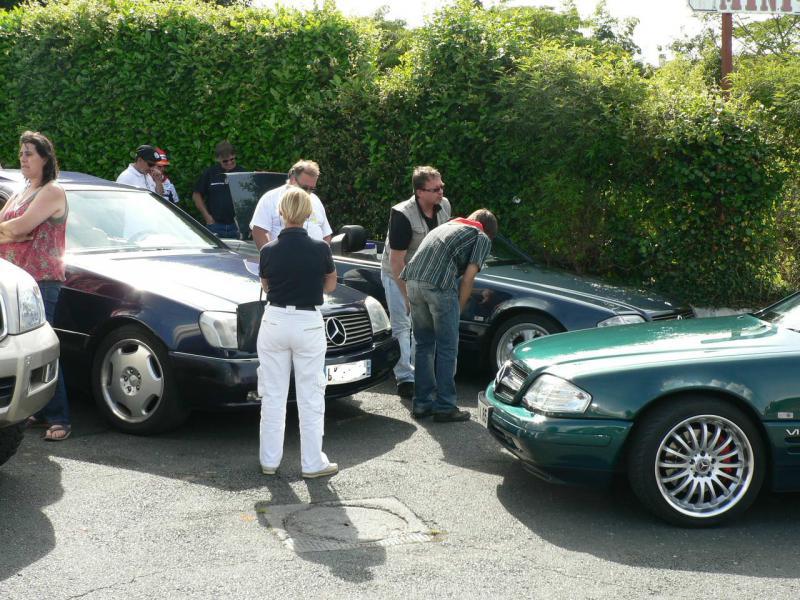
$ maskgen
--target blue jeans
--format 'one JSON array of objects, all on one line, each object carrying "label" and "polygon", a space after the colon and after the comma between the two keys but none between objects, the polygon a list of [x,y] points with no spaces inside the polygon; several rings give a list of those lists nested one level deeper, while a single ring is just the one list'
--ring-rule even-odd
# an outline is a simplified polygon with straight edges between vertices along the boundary
[{"label": "blue jeans", "polygon": [[[36,418],[50,424],[68,425],[70,421],[67,395],[62,371],[60,364],[56,387],[54,395],[47,405],[36,414]],[[39,281],[38,283],[44,303],[46,320],[53,326],[58,299],[62,285],[59,281]]]},{"label": "blue jeans", "polygon": [[381,271],[381,278],[384,289],[389,312],[392,331],[392,336],[398,340],[400,347],[400,358],[394,369],[394,373],[397,384],[408,382],[414,382],[414,356],[415,346],[411,326],[411,317],[407,314],[403,295],[395,280],[388,274]]},{"label": "blue jeans", "polygon": [[236,239],[240,239],[239,230],[235,223],[227,224],[223,223],[206,224],[207,229],[220,238]]},{"label": "blue jeans", "polygon": [[411,317],[416,345],[415,360],[415,391],[412,405],[414,411],[423,411],[431,408],[436,413],[445,413],[456,410],[457,393],[454,379],[456,370],[460,312],[457,289],[443,290],[425,282],[412,280],[407,282],[407,289],[411,306]]}]

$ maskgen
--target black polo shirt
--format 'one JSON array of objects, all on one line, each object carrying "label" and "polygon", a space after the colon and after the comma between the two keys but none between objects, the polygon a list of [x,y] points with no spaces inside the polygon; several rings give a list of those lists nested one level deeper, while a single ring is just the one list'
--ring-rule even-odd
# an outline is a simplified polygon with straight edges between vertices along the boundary
[{"label": "black polo shirt", "polygon": [[244,168],[238,165],[228,172],[224,171],[218,162],[205,170],[195,184],[193,191],[202,194],[207,210],[218,224],[233,224],[235,220],[235,214],[232,199],[225,175],[230,172],[246,172]]},{"label": "black polo shirt", "polygon": [[323,278],[335,270],[330,248],[326,242],[312,239],[304,228],[294,227],[283,229],[276,239],[262,247],[260,254],[260,276],[268,280],[269,288],[266,300],[279,304],[300,306],[321,305],[323,301]]}]

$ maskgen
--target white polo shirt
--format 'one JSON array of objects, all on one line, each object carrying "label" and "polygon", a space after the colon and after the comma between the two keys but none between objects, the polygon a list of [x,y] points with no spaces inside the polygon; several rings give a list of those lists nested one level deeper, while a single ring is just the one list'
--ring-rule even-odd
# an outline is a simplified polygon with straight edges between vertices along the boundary
[{"label": "white polo shirt", "polygon": [[133,164],[129,164],[129,166],[117,177],[116,182],[155,192],[156,190],[156,185],[149,173],[142,174],[135,168]]},{"label": "white polo shirt", "polygon": [[[259,200],[250,223],[250,230],[256,225],[268,232],[271,240],[275,240],[285,225],[278,212],[278,203],[288,188],[287,184],[264,193]],[[333,232],[327,219],[325,210],[321,201],[315,194],[311,192],[312,215],[304,222],[304,227],[311,238],[321,240]]]}]

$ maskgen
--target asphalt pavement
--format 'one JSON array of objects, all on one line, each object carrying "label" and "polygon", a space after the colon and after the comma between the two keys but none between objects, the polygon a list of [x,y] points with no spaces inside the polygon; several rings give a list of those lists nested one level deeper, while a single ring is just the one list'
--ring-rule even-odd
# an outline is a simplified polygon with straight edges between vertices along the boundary
[{"label": "asphalt pavement", "polygon": [[[328,405],[324,449],[342,470],[334,478],[306,481],[300,475],[296,411],[289,411],[284,459],[277,477],[261,475],[257,458],[258,412],[195,414],[183,428],[155,437],[131,437],[108,428],[87,400],[74,402],[74,432],[65,443],[44,443],[37,431],[29,431],[18,455],[0,469],[0,599],[215,598],[732,598],[798,598],[800,591],[797,545],[800,529],[796,516],[799,496],[764,493],[747,515],[731,525],[707,530],[678,529],[661,522],[642,509],[625,484],[601,491],[553,486],[531,476],[475,422],[444,424],[410,419],[408,403],[393,395],[393,385],[387,385]],[[476,394],[488,380],[484,374],[463,374],[457,380],[463,405],[475,414]]]}]

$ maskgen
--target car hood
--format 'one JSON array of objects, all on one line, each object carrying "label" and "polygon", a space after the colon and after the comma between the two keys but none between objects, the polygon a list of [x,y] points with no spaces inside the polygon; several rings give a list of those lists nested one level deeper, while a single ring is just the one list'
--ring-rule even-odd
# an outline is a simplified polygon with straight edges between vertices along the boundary
[{"label": "car hood", "polygon": [[602,306],[618,312],[642,311],[652,316],[662,313],[673,313],[677,310],[689,308],[652,292],[611,284],[585,276],[539,266],[532,263],[522,263],[514,265],[489,266],[482,269],[479,278],[488,279],[500,285],[519,286],[529,290],[533,289],[545,294],[553,293]]},{"label": "car hood", "polygon": [[789,350],[800,351],[800,333],[761,320],[751,315],[725,317],[677,320],[585,330],[544,337],[521,345],[514,350],[514,358],[525,363],[528,369],[534,372],[544,369],[567,376],[580,372],[633,368],[679,361],[722,360],[785,352]]},{"label": "car hood", "polygon": [[[67,256],[67,265],[96,275],[104,279],[116,281],[142,291],[159,295],[200,310],[235,311],[238,304],[258,300],[259,294],[258,263],[229,250],[193,251],[158,251],[97,254],[72,254]],[[338,286],[333,293],[325,295],[325,305],[350,304],[364,299],[364,294],[344,286]]]}]

